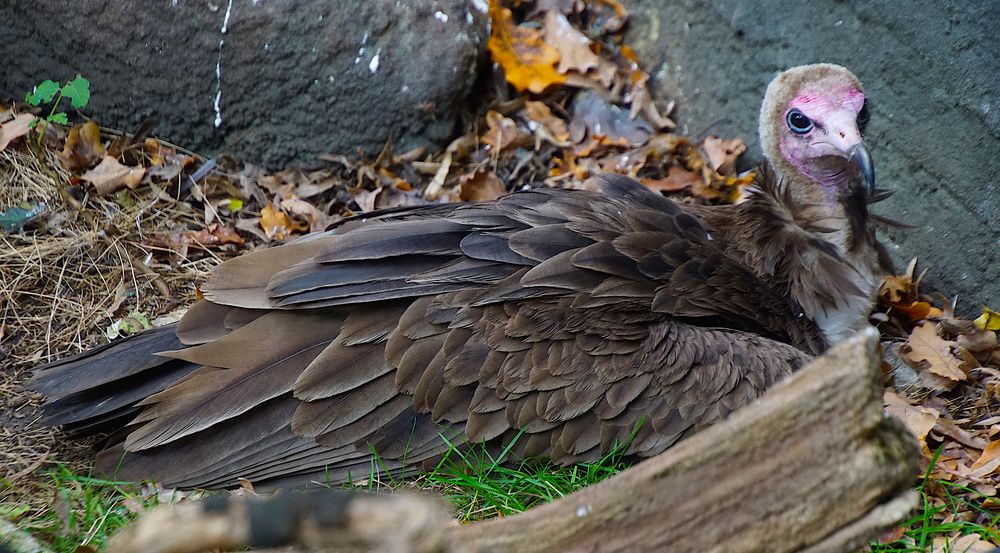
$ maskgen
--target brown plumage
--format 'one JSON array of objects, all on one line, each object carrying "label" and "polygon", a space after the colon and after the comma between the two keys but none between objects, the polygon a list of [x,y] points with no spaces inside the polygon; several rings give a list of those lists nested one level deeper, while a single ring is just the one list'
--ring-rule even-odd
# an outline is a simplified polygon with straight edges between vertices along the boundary
[{"label": "brown plumage", "polygon": [[[867,220],[866,191],[852,174],[834,184],[807,176],[800,156],[789,163],[780,145],[789,105],[817,83],[861,87],[849,72],[833,65],[799,67],[778,77],[765,98],[761,121],[762,142],[777,171],[764,171],[744,203],[721,207],[683,207],[621,175],[596,176],[591,191],[533,189],[486,203],[425,206],[374,213],[344,221],[322,234],[231,260],[218,267],[203,289],[205,296],[177,325],[158,329],[41,368],[33,385],[52,399],[45,407],[46,423],[63,425],[69,433],[113,432],[98,460],[99,470],[127,479],[151,478],[176,486],[231,486],[239,477],[266,484],[299,484],[367,476],[371,470],[408,471],[440,455],[446,443],[507,443],[523,429],[512,451],[519,456],[549,456],[561,464],[596,458],[618,441],[639,457],[656,454],[686,435],[725,417],[865,321],[872,297],[879,250]],[[857,165],[869,181],[873,171],[845,153],[841,160],[821,160],[835,177]],[[380,466],[371,464],[371,450],[379,452]]]}]

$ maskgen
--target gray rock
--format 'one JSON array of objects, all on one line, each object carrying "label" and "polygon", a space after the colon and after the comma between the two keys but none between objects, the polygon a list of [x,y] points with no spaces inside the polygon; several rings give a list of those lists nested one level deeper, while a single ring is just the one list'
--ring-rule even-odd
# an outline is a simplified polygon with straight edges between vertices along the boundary
[{"label": "gray rock", "polygon": [[86,111],[107,126],[132,130],[149,114],[159,119],[154,135],[207,154],[230,152],[242,159],[276,168],[291,164],[307,167],[316,164],[319,154],[377,153],[391,135],[397,152],[420,145],[440,147],[454,136],[485,49],[488,24],[485,1],[445,0],[310,0],[178,0],[140,1],[82,0],[68,4],[61,0],[0,0],[0,56],[5,66],[0,73],[0,96],[19,98],[45,78],[65,81],[80,73],[91,81],[92,100]]},{"label": "gray rock", "polygon": [[916,230],[892,229],[882,233],[900,266],[914,256],[930,269],[926,282],[946,293],[959,295],[962,312],[971,313],[981,303],[1000,303],[1000,45],[994,28],[1000,19],[999,2],[819,0],[763,0],[755,3],[736,0],[635,0],[627,3],[631,13],[629,39],[654,80],[654,93],[660,98],[677,99],[679,131],[696,135],[714,134],[745,137],[751,154],[759,156],[756,123],[759,102],[768,81],[781,69],[800,64],[824,61],[845,65],[860,77],[873,104],[868,133],[881,187],[896,190],[896,195],[876,207],[875,212],[922,227]]}]

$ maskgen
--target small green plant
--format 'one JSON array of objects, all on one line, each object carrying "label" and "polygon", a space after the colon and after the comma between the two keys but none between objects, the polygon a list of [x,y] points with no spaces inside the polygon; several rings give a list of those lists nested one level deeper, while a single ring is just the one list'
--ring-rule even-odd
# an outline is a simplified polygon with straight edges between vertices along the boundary
[{"label": "small green plant", "polygon": [[[33,106],[37,106],[51,102],[52,106],[49,113],[44,120],[50,123],[68,124],[67,113],[57,110],[63,98],[69,99],[72,106],[77,109],[82,109],[88,104],[90,97],[90,82],[78,74],[75,78],[62,85],[52,80],[45,80],[35,86],[31,92],[25,95],[25,102]],[[39,144],[44,134],[44,128],[38,138]],[[31,125],[33,129],[37,124],[38,118]]]}]

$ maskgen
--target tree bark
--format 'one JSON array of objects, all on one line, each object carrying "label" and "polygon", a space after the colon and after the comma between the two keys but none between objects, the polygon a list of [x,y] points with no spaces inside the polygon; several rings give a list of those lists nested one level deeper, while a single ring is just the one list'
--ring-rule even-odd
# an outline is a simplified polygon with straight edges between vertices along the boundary
[{"label": "tree bark", "polygon": [[[389,539],[395,531],[420,530],[421,541],[409,541],[396,533],[393,546],[411,542],[413,547],[393,551],[497,553],[658,551],[685,552],[787,552],[834,553],[855,551],[880,532],[905,518],[917,501],[913,486],[919,456],[915,441],[899,422],[883,414],[878,334],[870,328],[842,343],[724,422],[678,443],[666,452],[598,484],[516,516],[448,528],[448,518],[434,515],[435,500],[424,499],[426,508],[395,510],[399,518],[354,516],[355,521],[381,519],[388,531],[364,530],[369,541],[345,538],[356,530],[341,517],[336,529],[341,543],[366,544],[374,550],[390,550],[371,541],[372,536]],[[143,521],[120,538],[115,551],[149,551],[149,541],[127,539],[138,535]],[[316,533],[290,531],[289,535],[308,548],[334,550],[332,541],[315,538]],[[364,499],[367,509],[391,498]],[[414,512],[424,513],[418,526],[413,525]],[[160,551],[194,551],[198,549],[160,549]]]}]

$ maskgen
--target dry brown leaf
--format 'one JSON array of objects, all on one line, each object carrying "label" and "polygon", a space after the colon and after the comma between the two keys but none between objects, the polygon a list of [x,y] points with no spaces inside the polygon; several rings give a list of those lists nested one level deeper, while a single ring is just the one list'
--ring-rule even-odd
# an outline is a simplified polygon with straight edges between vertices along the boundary
[{"label": "dry brown leaf", "polygon": [[168,249],[182,256],[187,256],[188,248],[193,247],[203,249],[220,247],[229,244],[242,245],[244,241],[235,230],[217,223],[214,223],[199,231],[189,230],[167,233],[150,234],[144,242],[145,245],[158,248]]},{"label": "dry brown leaf", "polygon": [[333,218],[319,210],[311,203],[294,196],[280,201],[281,208],[291,214],[304,218],[308,224],[308,232],[323,230],[332,222]]},{"label": "dry brown leaf", "polygon": [[487,114],[485,119],[488,129],[481,137],[482,142],[486,144],[494,154],[499,152],[513,143],[520,135],[520,131],[514,121],[495,111],[490,110]]},{"label": "dry brown leaf", "polygon": [[[543,102],[529,100],[525,102],[525,106],[522,112],[529,121],[529,126],[536,135],[558,146],[569,146],[568,142],[570,135],[567,123],[562,119],[554,115],[549,107]],[[531,127],[533,122],[535,128]]]},{"label": "dry brown leaf", "polygon": [[926,443],[926,437],[928,433],[935,425],[942,414],[937,410],[926,406],[918,407],[912,405],[890,388],[886,388],[883,398],[886,412],[900,419],[904,424],[918,440],[924,453],[929,456],[929,452]]},{"label": "dry brown leaf", "polygon": [[956,342],[945,340],[939,336],[933,323],[925,322],[915,328],[910,335],[908,341],[900,350],[903,358],[916,368],[926,370],[936,375],[955,382],[967,379],[966,370],[971,368],[968,363],[955,355],[952,351],[952,347],[957,345]]},{"label": "dry brown leaf", "polygon": [[583,33],[576,29],[564,15],[555,11],[547,11],[542,33],[544,41],[559,52],[559,61],[557,69],[561,74],[575,71],[583,75],[593,70],[592,76],[606,88],[612,86],[616,69],[611,62],[603,60],[591,50],[591,42]]},{"label": "dry brown leaf", "polygon": [[471,173],[460,176],[460,197],[461,201],[475,202],[492,201],[506,194],[507,190],[497,175],[491,170],[482,169]]},{"label": "dry brown leaf", "polygon": [[559,62],[560,55],[556,49],[545,43],[537,30],[516,25],[510,10],[501,6],[498,0],[491,0],[489,11],[492,22],[491,35],[488,41],[488,48],[491,53],[493,61],[503,69],[507,81],[519,91],[527,90],[537,94],[543,92],[550,86],[565,82],[565,77],[555,69],[555,64]]},{"label": "dry brown leaf", "polygon": [[101,140],[99,128],[94,121],[89,121],[83,124],[75,126],[70,130],[60,157],[65,168],[70,171],[74,171],[91,168],[104,160],[106,156],[106,150]]},{"label": "dry brown leaf", "polygon": [[947,417],[943,417],[937,421],[934,428],[935,432],[949,437],[962,444],[973,448],[983,450],[989,443],[982,438],[976,437],[960,426],[953,420]]},{"label": "dry brown leaf", "polygon": [[260,210],[260,225],[268,239],[281,241],[294,232],[306,230],[306,227],[292,220],[283,212],[274,208],[272,204],[269,204]]},{"label": "dry brown leaf", "polygon": [[932,553],[990,553],[995,549],[995,545],[983,539],[977,534],[969,534],[964,536],[942,537],[934,538]]},{"label": "dry brown leaf", "polygon": [[979,457],[971,466],[973,470],[971,476],[978,478],[984,477],[990,474],[1000,466],[1000,441],[992,441],[983,449],[982,453]]},{"label": "dry brown leaf", "polygon": [[990,330],[957,336],[957,344],[961,347],[973,353],[983,353],[995,350],[998,346],[997,332]]},{"label": "dry brown leaf", "polygon": [[145,173],[145,167],[134,167],[121,164],[118,160],[106,155],[99,164],[81,175],[81,179],[93,184],[98,195],[103,196],[113,193],[126,186],[131,189],[135,189],[140,183]]},{"label": "dry brown leaf", "polygon": [[31,123],[36,119],[34,115],[25,113],[18,115],[11,120],[0,125],[0,151],[2,151],[14,140],[29,133]]},{"label": "dry brown leaf", "polygon": [[653,190],[667,192],[674,192],[691,188],[693,186],[702,182],[702,177],[698,174],[678,166],[672,165],[668,167],[668,173],[666,177],[658,179],[651,179],[645,178],[641,180],[644,185]]},{"label": "dry brown leaf", "polygon": [[736,172],[735,164],[737,159],[747,148],[744,142],[741,138],[737,138],[730,140],[724,140],[715,136],[709,136],[703,142],[701,146],[705,154],[705,159],[708,166],[719,174],[725,176],[734,176]]}]

